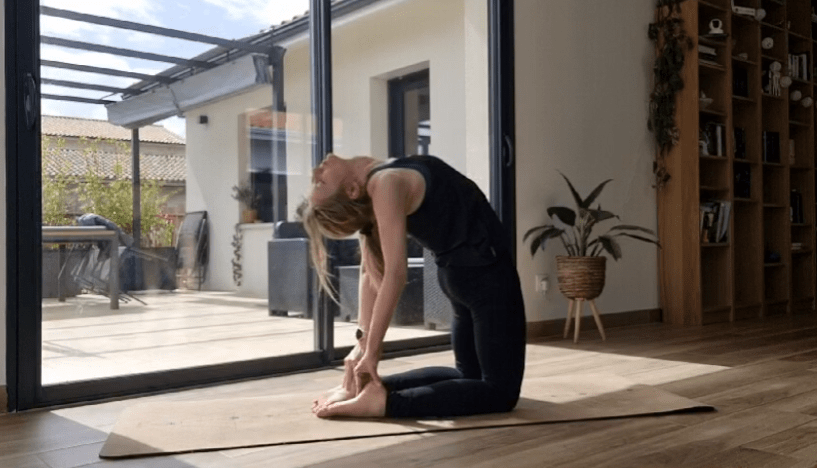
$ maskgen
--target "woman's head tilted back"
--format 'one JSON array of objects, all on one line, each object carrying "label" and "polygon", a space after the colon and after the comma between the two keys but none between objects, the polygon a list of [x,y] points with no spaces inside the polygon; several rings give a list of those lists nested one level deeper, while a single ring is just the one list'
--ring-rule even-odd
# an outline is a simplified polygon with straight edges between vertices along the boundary
[{"label": "woman's head tilted back", "polygon": [[310,238],[310,251],[312,260],[318,274],[320,284],[330,295],[335,293],[329,282],[329,273],[327,269],[327,255],[325,239],[342,239],[360,232],[363,237],[363,247],[364,266],[369,265],[381,274],[383,269],[382,253],[371,201],[365,187],[365,178],[362,185],[360,180],[356,179],[350,161],[330,154],[325,161],[313,171],[312,190],[304,203],[299,209],[299,215]]}]

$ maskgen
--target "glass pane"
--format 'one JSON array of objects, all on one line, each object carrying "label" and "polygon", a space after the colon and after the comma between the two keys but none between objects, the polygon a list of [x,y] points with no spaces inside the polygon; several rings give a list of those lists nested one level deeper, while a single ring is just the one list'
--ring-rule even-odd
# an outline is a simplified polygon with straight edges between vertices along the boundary
[{"label": "glass pane", "polygon": [[[313,351],[312,299],[314,295],[306,254],[306,242],[291,224],[275,224],[292,220],[309,177],[312,128],[309,85],[308,0],[225,2],[206,0],[190,2],[75,2],[64,0],[42,0],[43,154],[43,267],[42,380],[44,385],[272,357]],[[245,48],[226,47],[67,19],[58,10],[66,10],[244,42]],[[131,128],[138,128],[140,205],[134,217],[132,149],[136,140]],[[135,56],[105,53],[66,40],[136,51]],[[111,249],[114,236],[120,247]]]},{"label": "glass pane", "polygon": [[[333,25],[333,72],[334,152],[343,157],[368,155],[381,160],[415,154],[429,154],[439,157],[477,182],[485,194],[489,194],[487,11],[485,0],[468,0],[443,4],[427,0],[410,0],[380,4],[363,9],[348,18],[335,18]],[[386,341],[398,341],[447,335],[451,326],[452,306],[439,287],[433,256],[409,238],[408,259],[408,280],[386,336]],[[352,345],[359,315],[358,289],[360,272],[358,261],[338,267],[341,311],[335,323],[335,341],[338,346]]]},{"label": "glass pane", "polygon": [[405,155],[418,154],[428,155],[431,141],[430,91],[427,78],[422,83],[418,83],[421,87],[417,89],[408,89],[402,92],[404,103],[404,109],[402,125],[405,137]]}]

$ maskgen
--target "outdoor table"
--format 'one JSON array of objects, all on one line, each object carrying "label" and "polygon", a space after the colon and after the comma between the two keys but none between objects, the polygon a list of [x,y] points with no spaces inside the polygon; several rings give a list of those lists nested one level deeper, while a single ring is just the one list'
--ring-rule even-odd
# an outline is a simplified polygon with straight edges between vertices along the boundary
[{"label": "outdoor table", "polygon": [[[87,243],[100,241],[109,242],[111,246],[110,251],[110,275],[108,280],[109,286],[110,309],[114,310],[119,309],[118,293],[119,277],[119,241],[117,232],[110,230],[103,226],[42,226],[42,243],[60,244],[60,271],[62,271],[64,260],[63,256],[65,244],[72,243]],[[58,280],[59,300],[64,301],[62,288]]]}]

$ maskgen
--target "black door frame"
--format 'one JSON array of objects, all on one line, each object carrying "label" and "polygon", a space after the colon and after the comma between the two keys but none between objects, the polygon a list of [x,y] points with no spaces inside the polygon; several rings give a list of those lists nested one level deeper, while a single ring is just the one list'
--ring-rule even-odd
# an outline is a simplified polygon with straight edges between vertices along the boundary
[{"label": "black door frame", "polygon": [[488,0],[488,32],[489,108],[490,172],[490,200],[505,227],[516,264],[516,198],[515,111],[515,75],[514,0]]},{"label": "black door frame", "polygon": [[388,81],[388,130],[389,134],[388,143],[388,152],[389,157],[399,157],[408,156],[405,152],[405,107],[404,96],[406,92],[424,87],[429,85],[430,73],[428,68],[420,71],[414,72]]},{"label": "black door frame", "polygon": [[[340,348],[329,354],[326,349],[290,356],[137,375],[43,387],[40,378],[41,356],[41,178],[40,155],[39,82],[39,0],[5,1],[6,155],[6,258],[7,264],[6,331],[7,383],[10,411],[166,390],[318,368],[334,363],[345,350]],[[488,5],[489,39],[489,88],[491,183],[491,200],[513,240],[515,233],[514,197],[513,108],[513,0],[486,0]],[[398,354],[422,352],[430,348],[405,349],[403,345],[422,346],[424,342],[413,341],[402,343],[389,343],[385,350]],[[313,0],[323,18],[331,14],[329,0]],[[316,334],[316,341],[331,348],[333,340],[330,330]],[[319,118],[324,120],[323,132],[331,136],[331,115],[321,111]],[[319,322],[326,326],[333,324],[324,312]],[[331,89],[331,81],[323,80],[321,86]],[[329,35],[324,35],[322,44],[328,48]],[[29,104],[26,117],[26,98]]]},{"label": "black door frame", "polygon": [[[41,307],[38,303],[41,295],[41,231],[32,227],[39,226],[41,214],[40,176],[40,142],[34,135],[39,135],[39,86],[39,5],[37,0],[4,1],[6,106],[6,262],[6,276],[7,286],[6,311],[7,379],[10,410],[32,407],[37,398],[37,390],[40,386],[39,372],[41,347],[26,347],[27,340],[36,339],[40,342]],[[28,85],[30,126],[26,123],[24,90]]]}]

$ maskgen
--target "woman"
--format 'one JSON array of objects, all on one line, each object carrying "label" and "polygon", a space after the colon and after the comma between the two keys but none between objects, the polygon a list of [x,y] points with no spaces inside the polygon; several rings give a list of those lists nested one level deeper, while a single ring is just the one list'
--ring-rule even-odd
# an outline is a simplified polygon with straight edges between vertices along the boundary
[{"label": "woman", "polygon": [[[431,156],[413,156],[384,162],[364,156],[343,159],[331,154],[313,172],[313,186],[301,216],[311,239],[312,256],[323,288],[330,292],[323,238],[342,238],[360,232],[362,258],[358,342],[345,361],[346,371],[342,385],[314,403],[313,410],[319,417],[346,416],[369,417],[442,417],[511,411],[517,403],[524,370],[525,340],[524,306],[519,281],[501,224],[481,190],[469,179],[438,158]],[[453,304],[452,339],[456,368],[432,367],[380,378],[377,369],[383,339],[407,279],[406,234],[434,253],[441,287]]]}]

